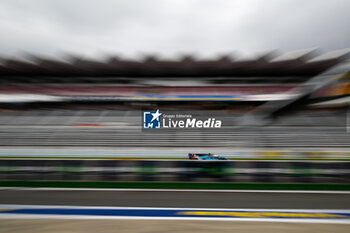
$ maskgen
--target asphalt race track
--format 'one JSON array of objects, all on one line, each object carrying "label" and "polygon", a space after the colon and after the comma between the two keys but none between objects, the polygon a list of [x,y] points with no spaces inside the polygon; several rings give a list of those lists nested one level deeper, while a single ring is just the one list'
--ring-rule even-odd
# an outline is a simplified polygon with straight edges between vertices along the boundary
[{"label": "asphalt race track", "polygon": [[123,232],[132,233],[175,232],[208,233],[216,232],[229,233],[236,232],[245,233],[296,233],[349,233],[349,224],[332,224],[292,223],[249,222],[211,221],[201,221],[179,220],[175,221],[169,220],[156,221],[150,220],[97,220],[85,219],[81,220],[61,219],[6,219],[0,221],[1,233],[23,232],[30,233],[46,233],[50,232],[57,233],[67,232],[84,233],[92,233],[101,232],[108,233]]},{"label": "asphalt race track", "polygon": [[162,207],[185,208],[246,208],[269,209],[350,209],[350,193],[319,193],[315,192],[303,193],[287,192],[289,193],[271,192],[254,192],[250,191],[244,192],[222,192],[162,191],[138,191],[127,190],[123,191],[119,190],[78,190],[20,189],[11,188],[0,190],[0,204],[37,205],[63,205],[86,206],[109,206],[132,207]]}]

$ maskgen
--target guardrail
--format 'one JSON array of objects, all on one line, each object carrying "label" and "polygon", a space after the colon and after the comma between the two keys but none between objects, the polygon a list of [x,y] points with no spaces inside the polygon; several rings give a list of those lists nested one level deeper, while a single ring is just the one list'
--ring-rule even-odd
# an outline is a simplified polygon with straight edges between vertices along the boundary
[{"label": "guardrail", "polygon": [[40,181],[48,180],[61,181],[153,181],[178,182],[182,181],[191,182],[251,182],[302,183],[350,183],[350,162],[330,161],[291,161],[199,161],[161,161],[153,160],[149,161],[141,160],[57,160],[53,159],[43,160],[26,160],[4,159],[0,161],[0,180],[17,180]]},{"label": "guardrail", "polygon": [[184,148],[144,148],[103,148],[81,147],[74,148],[48,147],[31,148],[13,147],[12,148],[2,147],[0,150],[0,159],[84,159],[120,159],[124,158],[135,159],[184,159],[188,158],[188,153],[211,153],[220,155],[237,160],[341,160],[343,161],[350,160],[350,151],[346,148],[336,150],[328,149],[325,150],[321,149],[315,150],[317,149],[298,148],[278,150],[260,150],[240,148],[239,149],[231,148],[221,148],[217,147],[211,148],[204,148],[192,147],[184,149]]}]

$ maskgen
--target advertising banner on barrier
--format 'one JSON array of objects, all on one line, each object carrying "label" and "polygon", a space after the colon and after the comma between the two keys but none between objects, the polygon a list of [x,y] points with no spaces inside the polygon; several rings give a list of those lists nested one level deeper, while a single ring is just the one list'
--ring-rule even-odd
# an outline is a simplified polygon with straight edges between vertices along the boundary
[{"label": "advertising banner on barrier", "polygon": [[4,159],[0,161],[0,180],[57,180],[74,181],[78,180],[83,181],[179,181],[200,182],[204,181],[209,182],[282,182],[286,183],[295,182],[322,183],[332,182],[337,183],[350,183],[350,162],[343,162],[295,161],[291,162],[281,161],[167,161],[125,160],[116,161],[100,160],[18,160]]}]

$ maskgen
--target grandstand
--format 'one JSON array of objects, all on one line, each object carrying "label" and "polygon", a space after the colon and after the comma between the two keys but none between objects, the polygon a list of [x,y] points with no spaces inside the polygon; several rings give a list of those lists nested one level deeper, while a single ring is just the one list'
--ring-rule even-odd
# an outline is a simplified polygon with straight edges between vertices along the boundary
[{"label": "grandstand", "polygon": [[[22,114],[12,113],[2,114],[0,118],[0,146],[100,146],[123,147],[227,147],[250,148],[284,148],[292,147],[313,148],[350,147],[350,140],[346,131],[346,112],[342,111],[301,113],[288,116],[280,119],[267,126],[261,127],[241,127],[239,124],[242,118],[241,114],[224,113],[220,112],[215,113],[216,118],[223,121],[223,129],[200,129],[147,132],[143,132],[140,125],[141,111],[95,110],[73,110],[37,111],[32,110]],[[200,114],[208,115],[214,113],[203,110]]]},{"label": "grandstand", "polygon": [[[317,54],[315,50],[295,51],[277,56],[272,53],[253,59],[234,59],[228,56],[211,60],[202,60],[189,56],[176,61],[159,60],[155,57],[149,57],[142,61],[132,61],[114,58],[104,61],[91,61],[71,57],[69,61],[51,60],[35,57],[25,60],[3,59],[0,68],[1,83],[0,96],[6,96],[6,101],[1,102],[0,121],[0,146],[97,146],[120,147],[219,147],[246,148],[347,148],[350,144],[346,129],[347,102],[340,105],[323,107],[320,102],[346,97],[350,92],[347,74],[349,70],[341,71],[342,78],[329,85],[319,88],[310,88],[313,78],[332,71],[332,67],[347,63],[348,51],[335,51],[325,54]],[[214,114],[216,118],[222,119],[224,128],[209,130],[202,129],[175,131],[166,131],[146,133],[141,130],[141,109],[158,109],[190,111],[206,116]],[[288,111],[292,110],[292,114],[270,121],[265,125],[242,125],[248,113],[264,103],[270,101],[282,105],[287,101]],[[309,90],[299,101],[295,110],[293,96],[301,89]],[[28,96],[32,94],[30,101],[24,101]]]}]

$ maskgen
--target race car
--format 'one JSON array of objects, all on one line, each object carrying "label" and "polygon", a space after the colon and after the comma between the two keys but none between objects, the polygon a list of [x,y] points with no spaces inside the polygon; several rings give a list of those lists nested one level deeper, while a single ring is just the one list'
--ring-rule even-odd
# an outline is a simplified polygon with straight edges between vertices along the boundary
[{"label": "race car", "polygon": [[196,153],[189,153],[188,155],[190,160],[228,160],[228,158],[221,156],[216,155],[209,153],[202,154]]}]

